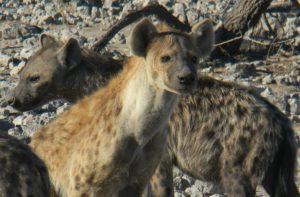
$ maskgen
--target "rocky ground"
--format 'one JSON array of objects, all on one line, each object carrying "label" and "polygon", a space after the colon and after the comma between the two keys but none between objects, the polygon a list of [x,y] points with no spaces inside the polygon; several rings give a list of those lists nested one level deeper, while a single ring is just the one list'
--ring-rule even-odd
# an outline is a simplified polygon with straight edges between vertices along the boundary
[{"label": "rocky ground", "polygon": [[[63,101],[54,101],[38,109],[23,113],[13,110],[5,101],[6,94],[17,84],[17,73],[27,60],[39,47],[38,37],[42,33],[48,33],[63,40],[73,36],[79,40],[81,45],[88,48],[92,46],[109,27],[129,11],[148,5],[154,0],[143,0],[103,1],[99,4],[92,1],[72,1],[65,3],[61,0],[52,1],[46,0],[0,0],[0,132],[7,132],[25,141],[40,127],[68,108],[69,104]],[[267,98],[286,114],[292,120],[296,132],[300,135],[300,54],[299,50],[300,44],[300,18],[296,14],[286,13],[275,14],[266,14],[267,19],[279,39],[287,39],[285,47],[272,48],[277,51],[271,55],[266,55],[259,58],[240,58],[215,61],[208,61],[202,71],[219,79],[227,81],[233,81],[256,88],[262,95]],[[161,3],[182,21],[186,15],[190,23],[194,24],[202,18],[211,17],[218,25],[223,14],[231,10],[234,0],[202,0],[198,1],[188,0],[181,1],[177,0],[162,0]],[[218,186],[196,180],[182,173],[178,169],[174,169],[174,177],[176,196],[222,196],[222,191]],[[126,46],[126,36],[130,28],[129,27],[115,36],[106,50],[117,58],[124,54],[128,56],[128,50]],[[265,19],[254,29],[247,34],[248,38],[263,37],[271,41],[274,37],[269,31]],[[257,196],[265,196],[260,190]],[[297,183],[300,189],[300,175]],[[298,166],[298,175],[300,169]]]}]

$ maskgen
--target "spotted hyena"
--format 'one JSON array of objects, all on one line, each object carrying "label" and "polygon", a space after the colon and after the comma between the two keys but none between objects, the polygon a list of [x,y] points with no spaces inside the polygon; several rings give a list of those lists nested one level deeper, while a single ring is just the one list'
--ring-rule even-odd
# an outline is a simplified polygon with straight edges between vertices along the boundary
[{"label": "spotted hyena", "polygon": [[[73,102],[93,92],[99,87],[103,87],[108,82],[107,78],[110,78],[122,69],[122,62],[102,55],[99,55],[89,50],[81,49],[77,41],[72,38],[65,42],[55,40],[54,38],[46,34],[43,34],[40,39],[41,49],[33,55],[19,73],[19,82],[12,94],[9,101],[13,107],[21,111],[25,111],[34,108],[38,107],[51,100],[60,99],[65,99],[68,101]],[[70,48],[71,51],[62,50]],[[72,57],[67,56],[67,53],[72,55]]]},{"label": "spotted hyena", "polygon": [[172,163],[185,172],[201,180],[218,183],[222,185],[227,195],[231,197],[254,197],[257,185],[261,184],[271,197],[294,197],[299,196],[294,179],[296,160],[296,147],[293,130],[287,117],[277,108],[251,89],[232,83],[223,82],[204,76],[198,76],[198,88],[193,94],[182,98],[170,119],[169,126],[170,133],[168,138],[167,149],[161,163],[151,181],[152,190],[155,196],[172,196]]},{"label": "spotted hyena", "polygon": [[[190,34],[172,31],[161,33],[147,20],[142,20],[133,30],[130,43],[131,50],[135,57],[129,58],[122,72],[103,89],[80,101],[49,124],[33,135],[30,146],[46,163],[53,186],[57,194],[63,196],[140,196],[159,163],[165,144],[167,136],[167,124],[169,117],[177,103],[179,95],[192,92],[196,86],[196,70],[198,58],[209,53],[212,48],[212,23],[207,20],[195,26]],[[79,59],[73,59],[74,53],[72,48],[77,44],[71,43],[59,51],[63,54],[63,59],[58,59],[63,65],[71,63],[75,66],[81,63]]]},{"label": "spotted hyena", "polygon": [[[161,164],[152,180],[152,190],[156,196],[172,196],[173,192],[172,181],[172,165],[175,165],[186,173],[204,181],[216,182],[222,185],[229,196],[253,196],[257,184],[262,184],[271,196],[299,196],[294,181],[294,172],[296,156],[296,149],[293,136],[294,132],[291,128],[289,120],[273,105],[250,89],[236,84],[223,82],[203,76],[198,76],[198,88],[192,95],[182,97],[169,122],[170,133],[168,140],[167,150]],[[108,76],[89,73],[83,78],[100,78],[98,87],[103,87],[115,72]],[[94,84],[85,83],[84,87],[91,92],[96,90]],[[84,95],[83,89],[78,82],[77,88],[78,95],[74,99]],[[38,66],[37,61],[29,61],[27,68]],[[70,89],[70,85],[78,81],[74,80],[70,83],[62,84],[65,90]],[[169,31],[169,27],[159,28],[161,32]],[[25,75],[30,75],[30,70],[24,70]],[[46,62],[50,62],[51,58],[44,56]],[[56,94],[55,89],[48,93]],[[18,93],[15,100],[18,100]],[[28,106],[32,109],[35,106]],[[44,95],[34,95],[40,97]]]},{"label": "spotted hyena", "polygon": [[0,133],[0,196],[7,197],[27,197],[31,196],[34,197],[45,197],[50,196],[50,187],[48,173],[47,169],[43,161],[40,160],[31,150],[27,145],[18,140],[13,137],[6,134]]}]

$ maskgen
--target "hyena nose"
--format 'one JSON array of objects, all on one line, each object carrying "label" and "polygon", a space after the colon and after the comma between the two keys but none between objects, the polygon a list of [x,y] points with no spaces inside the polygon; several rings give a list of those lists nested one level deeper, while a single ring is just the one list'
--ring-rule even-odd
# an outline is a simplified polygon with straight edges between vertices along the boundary
[{"label": "hyena nose", "polygon": [[17,108],[21,106],[21,103],[14,97],[12,97],[8,99],[7,102],[9,105],[15,108]]},{"label": "hyena nose", "polygon": [[195,77],[191,71],[186,71],[181,73],[179,73],[181,74],[177,76],[178,79],[180,84],[183,85],[190,85],[194,83],[195,79]]}]

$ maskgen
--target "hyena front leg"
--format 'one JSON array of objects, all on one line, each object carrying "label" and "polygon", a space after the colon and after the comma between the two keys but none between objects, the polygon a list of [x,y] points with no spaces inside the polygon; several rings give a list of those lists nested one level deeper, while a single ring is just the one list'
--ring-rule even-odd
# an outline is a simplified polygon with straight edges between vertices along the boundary
[{"label": "hyena front leg", "polygon": [[156,169],[155,172],[151,178],[150,183],[150,192],[152,197],[170,197],[174,196],[173,183],[173,172],[172,174],[173,168],[173,164],[171,154],[167,149],[164,153],[164,154],[160,163]]}]

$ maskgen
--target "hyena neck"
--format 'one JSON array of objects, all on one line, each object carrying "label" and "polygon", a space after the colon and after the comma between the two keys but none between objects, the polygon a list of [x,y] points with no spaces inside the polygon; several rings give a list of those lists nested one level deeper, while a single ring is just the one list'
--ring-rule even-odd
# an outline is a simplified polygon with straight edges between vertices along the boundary
[{"label": "hyena neck", "polygon": [[145,63],[143,59],[139,59],[135,73],[127,84],[121,94],[121,99],[123,107],[121,113],[121,121],[126,132],[134,132],[133,134],[135,138],[140,145],[146,144],[152,137],[154,135],[166,126],[169,117],[178,101],[178,96],[163,89],[161,89],[150,83],[147,76],[145,67]]},{"label": "hyena neck", "polygon": [[108,81],[118,73],[122,68],[122,62],[120,61],[109,58],[98,57],[97,60],[85,58],[82,60],[81,64],[67,74],[65,78],[62,86],[59,90],[59,97],[65,99],[70,102],[73,103],[85,96],[89,95],[99,89],[107,85]]}]

